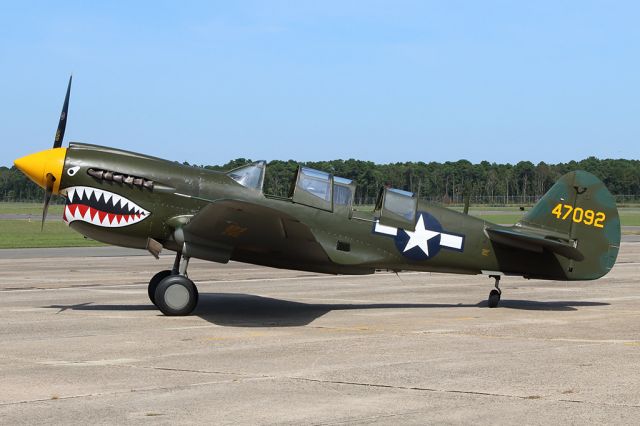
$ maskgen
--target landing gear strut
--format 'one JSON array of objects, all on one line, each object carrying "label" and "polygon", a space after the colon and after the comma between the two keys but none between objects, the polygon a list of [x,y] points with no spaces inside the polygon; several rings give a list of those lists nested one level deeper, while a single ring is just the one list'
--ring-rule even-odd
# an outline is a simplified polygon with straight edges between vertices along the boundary
[{"label": "landing gear strut", "polygon": [[489,308],[494,308],[498,306],[501,296],[501,291],[499,287],[500,276],[498,275],[490,275],[490,277],[495,279],[495,289],[491,290],[490,295],[489,293],[488,304]]},{"label": "landing gear strut", "polygon": [[168,316],[182,316],[190,314],[197,305],[199,295],[196,286],[187,276],[187,269],[189,261],[189,257],[183,256],[181,251],[177,252],[175,262],[172,270],[166,270],[158,272],[150,281],[148,288],[149,299],[157,306],[162,313]]}]

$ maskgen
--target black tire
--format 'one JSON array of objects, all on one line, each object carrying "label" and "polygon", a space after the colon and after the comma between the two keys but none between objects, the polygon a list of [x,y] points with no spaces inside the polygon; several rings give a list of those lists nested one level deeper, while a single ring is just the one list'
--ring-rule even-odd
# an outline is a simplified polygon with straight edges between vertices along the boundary
[{"label": "black tire", "polygon": [[196,307],[198,300],[198,292],[194,283],[187,277],[180,275],[172,275],[163,279],[158,285],[155,292],[155,297],[156,305],[162,313],[168,316],[182,316],[189,315]]},{"label": "black tire", "polygon": [[173,274],[171,270],[164,270],[155,274],[151,279],[148,286],[148,296],[150,300],[153,304],[157,306],[155,299],[155,292],[159,283],[165,278]]},{"label": "black tire", "polygon": [[498,306],[500,299],[501,295],[499,291],[495,289],[492,289],[490,293],[488,300],[488,304],[489,308],[495,308]]}]

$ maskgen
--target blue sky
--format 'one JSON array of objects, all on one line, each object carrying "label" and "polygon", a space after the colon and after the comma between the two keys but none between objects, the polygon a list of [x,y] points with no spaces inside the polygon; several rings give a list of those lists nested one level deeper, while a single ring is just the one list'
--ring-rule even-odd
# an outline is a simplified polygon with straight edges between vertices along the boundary
[{"label": "blue sky", "polygon": [[15,157],[51,147],[69,73],[75,74],[65,145],[70,140],[113,146],[199,164],[220,164],[234,158],[316,160],[355,158],[379,162],[481,160],[516,162],[521,160],[555,162],[594,157],[640,159],[640,1],[544,1],[528,2],[486,1],[289,1],[278,1],[0,2],[0,72],[3,96],[0,105],[0,127],[3,137],[0,165],[9,165]]}]

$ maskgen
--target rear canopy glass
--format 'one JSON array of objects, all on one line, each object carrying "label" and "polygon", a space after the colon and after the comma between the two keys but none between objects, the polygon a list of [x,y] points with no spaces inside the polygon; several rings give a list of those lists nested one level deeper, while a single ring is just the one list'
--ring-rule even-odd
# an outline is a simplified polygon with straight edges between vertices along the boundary
[{"label": "rear canopy glass", "polygon": [[384,200],[384,209],[392,213],[402,217],[410,221],[414,220],[416,207],[416,200],[413,193],[406,191],[393,188],[389,188],[386,192]]}]

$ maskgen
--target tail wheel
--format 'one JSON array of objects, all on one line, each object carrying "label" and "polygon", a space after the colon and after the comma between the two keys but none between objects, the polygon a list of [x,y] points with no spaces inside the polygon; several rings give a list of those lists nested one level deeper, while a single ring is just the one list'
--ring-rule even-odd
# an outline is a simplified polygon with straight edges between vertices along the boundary
[{"label": "tail wheel", "polygon": [[148,286],[148,296],[150,300],[153,304],[157,306],[155,299],[155,292],[160,282],[165,278],[173,274],[171,270],[164,270],[155,274],[151,279]]},{"label": "tail wheel", "polygon": [[168,316],[184,316],[190,314],[196,307],[198,300],[198,292],[194,283],[187,277],[180,275],[171,275],[161,280],[155,291],[155,297],[156,305],[162,313]]},{"label": "tail wheel", "polygon": [[490,293],[488,300],[488,306],[491,308],[496,308],[498,305],[500,300],[501,294],[497,289],[493,289]]}]

